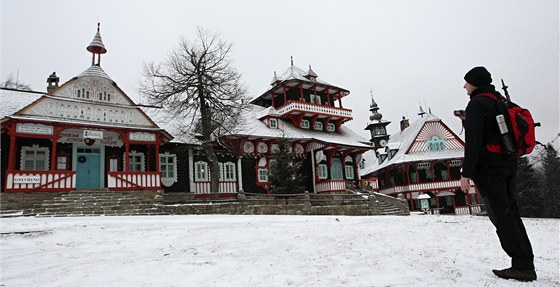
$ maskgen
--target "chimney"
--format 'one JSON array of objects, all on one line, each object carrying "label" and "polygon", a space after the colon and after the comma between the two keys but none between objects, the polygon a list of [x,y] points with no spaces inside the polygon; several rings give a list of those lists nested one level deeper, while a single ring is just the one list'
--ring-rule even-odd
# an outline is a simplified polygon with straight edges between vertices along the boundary
[{"label": "chimney", "polygon": [[402,131],[408,127],[409,127],[410,123],[409,125],[409,120],[404,117],[406,116],[403,116],[402,120],[400,122],[400,130]]},{"label": "chimney", "polygon": [[48,86],[47,87],[47,92],[50,93],[59,87],[58,82],[59,84],[59,78],[60,77],[56,76],[56,72],[53,72],[47,79]]}]

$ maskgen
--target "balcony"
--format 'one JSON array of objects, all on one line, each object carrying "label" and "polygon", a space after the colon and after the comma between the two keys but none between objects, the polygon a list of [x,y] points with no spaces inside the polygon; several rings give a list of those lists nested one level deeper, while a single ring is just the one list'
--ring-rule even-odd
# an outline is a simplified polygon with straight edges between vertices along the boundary
[{"label": "balcony", "polygon": [[291,101],[286,104],[282,106],[277,109],[278,113],[282,116],[291,115],[289,114],[297,115],[302,113],[306,116],[312,116],[316,115],[320,118],[325,117],[330,117],[335,120],[339,119],[350,120],[352,119],[352,110],[348,109],[316,104],[306,102],[298,101]]}]

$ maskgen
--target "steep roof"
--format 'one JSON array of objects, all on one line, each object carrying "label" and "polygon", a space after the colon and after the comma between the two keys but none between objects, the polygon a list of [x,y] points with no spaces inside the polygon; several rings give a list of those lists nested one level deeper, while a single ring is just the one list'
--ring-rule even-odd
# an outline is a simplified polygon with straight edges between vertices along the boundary
[{"label": "steep roof", "polygon": [[[360,174],[364,176],[392,165],[413,162],[425,161],[454,158],[462,158],[464,154],[464,142],[444,124],[442,120],[432,114],[426,114],[404,130],[396,134],[391,136],[385,150],[392,150],[397,149],[397,152],[391,159],[387,158],[381,163],[377,157],[375,151],[371,150],[363,154],[364,164],[364,168],[360,170]],[[428,142],[435,136],[445,142],[445,150],[435,151],[431,151],[428,147]]]},{"label": "steep roof", "polygon": [[269,109],[272,107],[265,108],[257,105],[249,104],[247,110],[243,114],[243,119],[231,134],[241,136],[247,135],[256,137],[271,138],[279,138],[284,137],[290,139],[315,140],[320,142],[331,143],[343,146],[363,148],[372,148],[367,143],[368,141],[355,133],[345,126],[341,126],[339,132],[330,132],[318,131],[310,129],[303,129],[296,127],[290,122],[282,120],[283,124],[277,129],[268,128],[266,124],[258,119],[257,115],[262,115],[265,110],[271,114],[275,113]]},{"label": "steep roof", "polygon": [[338,87],[327,82],[318,77],[316,73],[310,68],[307,72],[300,68],[292,64],[280,76],[274,75],[272,82],[272,87],[263,94],[252,99],[250,103],[255,103],[255,101],[268,95],[272,92],[278,93],[278,92],[282,91],[282,84],[286,84],[289,87],[291,82],[291,86],[296,86],[298,82],[303,82],[305,86],[309,87],[314,85],[317,87],[317,91],[322,91],[329,87],[336,91],[336,90],[343,91],[342,96],[344,96],[350,92],[343,88]]},{"label": "steep roof", "polygon": [[28,105],[39,99],[41,96],[45,95],[45,93],[30,91],[14,90],[12,89],[0,88],[0,102],[2,103],[0,106],[0,119],[4,119],[3,118],[13,114],[22,109]]}]

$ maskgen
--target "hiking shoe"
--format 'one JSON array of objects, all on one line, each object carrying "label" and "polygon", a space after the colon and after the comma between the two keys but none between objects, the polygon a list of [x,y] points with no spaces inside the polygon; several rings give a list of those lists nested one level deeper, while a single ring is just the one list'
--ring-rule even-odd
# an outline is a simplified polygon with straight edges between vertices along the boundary
[{"label": "hiking shoe", "polygon": [[517,269],[512,267],[507,269],[499,270],[492,270],[493,273],[497,276],[504,279],[514,279],[520,281],[533,281],[537,279],[537,277],[536,273],[534,269]]}]

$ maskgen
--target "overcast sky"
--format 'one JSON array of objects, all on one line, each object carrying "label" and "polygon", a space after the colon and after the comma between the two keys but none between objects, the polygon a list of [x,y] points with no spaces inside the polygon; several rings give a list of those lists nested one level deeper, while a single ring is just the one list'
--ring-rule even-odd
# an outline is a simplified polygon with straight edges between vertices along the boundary
[{"label": "overcast sky", "polygon": [[85,49],[95,34],[97,21],[101,21],[101,34],[108,53],[102,56],[101,66],[134,101],[142,101],[138,95],[138,83],[141,78],[144,63],[162,61],[178,44],[180,37],[189,39],[195,37],[198,26],[220,35],[222,39],[235,45],[232,56],[252,98],[266,92],[275,71],[280,74],[289,68],[291,55],[295,65],[306,70],[310,64],[320,78],[334,85],[350,90],[350,95],[343,100],[343,106],[353,110],[353,120],[346,125],[369,140],[369,134],[363,130],[368,122],[371,89],[385,121],[392,121],[388,131],[393,134],[399,130],[399,121],[404,115],[412,122],[418,118],[419,104],[439,117],[457,134],[461,131],[460,122],[452,116],[452,111],[465,107],[468,101],[463,85],[463,76],[472,66],[485,65],[491,73],[497,85],[502,77],[509,86],[511,99],[530,110],[543,127],[537,129],[538,140],[559,145],[560,120],[559,115],[559,0],[476,0],[454,1],[445,0],[339,1],[324,0],[256,1],[164,1],[121,1],[1,0],[1,81],[12,74],[36,90],[45,91],[47,76],[55,71],[63,83],[87,69],[91,63],[91,56]]}]

